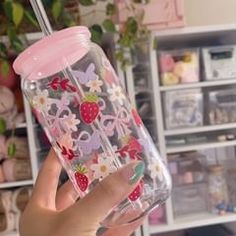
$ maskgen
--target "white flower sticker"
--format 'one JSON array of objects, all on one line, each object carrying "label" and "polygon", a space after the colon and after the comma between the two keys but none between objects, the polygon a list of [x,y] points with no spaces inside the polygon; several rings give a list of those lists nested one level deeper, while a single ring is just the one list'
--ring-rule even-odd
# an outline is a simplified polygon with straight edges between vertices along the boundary
[{"label": "white flower sticker", "polygon": [[115,171],[116,171],[116,169],[112,163],[112,158],[108,156],[109,157],[105,157],[104,154],[99,156],[96,164],[92,164],[90,167],[90,168],[94,173],[94,177],[95,179],[104,178]]},{"label": "white flower sticker", "polygon": [[86,86],[90,88],[89,91],[92,92],[101,92],[101,88],[99,88],[103,85],[103,81],[98,79],[94,79],[96,80],[90,80],[87,84],[86,82]]},{"label": "white flower sticker", "polygon": [[148,165],[148,169],[149,169],[151,173],[150,174],[151,178],[154,179],[157,177],[159,180],[160,181],[162,181],[163,177],[162,170],[159,162],[156,162],[152,163]]},{"label": "white flower sticker", "polygon": [[71,114],[68,116],[64,116],[63,118],[63,122],[65,122],[66,127],[69,129],[73,131],[77,131],[77,125],[81,124],[80,123],[80,120],[76,118],[76,115],[75,114]]},{"label": "white flower sticker", "polygon": [[114,85],[116,84],[112,84],[112,87],[108,89],[108,93],[110,94],[110,99],[112,102],[117,100],[121,106],[122,105],[123,105],[124,102],[122,101],[125,100],[125,96],[122,91],[122,88],[119,86]]},{"label": "white flower sticker", "polygon": [[47,110],[50,104],[49,105],[48,91],[46,90],[42,90],[44,91],[40,91],[37,95],[38,96],[35,96],[32,102],[33,102],[33,106],[37,109],[38,108],[40,110]]}]

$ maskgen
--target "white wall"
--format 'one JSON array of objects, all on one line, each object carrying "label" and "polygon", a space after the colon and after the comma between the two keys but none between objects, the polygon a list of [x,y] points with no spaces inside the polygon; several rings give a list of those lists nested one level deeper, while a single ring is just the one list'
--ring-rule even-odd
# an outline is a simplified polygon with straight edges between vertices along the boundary
[{"label": "white wall", "polygon": [[220,24],[226,24],[235,23],[236,25],[236,0],[184,0],[185,2],[186,21],[188,26]]}]

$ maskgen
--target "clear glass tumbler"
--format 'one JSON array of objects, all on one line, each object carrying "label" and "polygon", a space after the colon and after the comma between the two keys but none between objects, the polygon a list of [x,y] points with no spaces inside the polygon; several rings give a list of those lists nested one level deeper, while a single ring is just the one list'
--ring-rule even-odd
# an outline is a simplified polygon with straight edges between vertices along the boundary
[{"label": "clear glass tumbler", "polygon": [[[165,201],[170,194],[171,182],[168,171],[154,144],[135,109],[131,105],[129,100],[120,82],[111,65],[100,47],[90,41],[90,33],[86,27],[71,27],[48,36],[37,42],[21,53],[14,63],[14,69],[22,78],[22,89],[47,135],[61,162],[74,186],[82,197],[92,190],[97,183],[111,173],[133,160],[142,160],[145,165],[144,176],[139,183],[133,193],[113,210],[102,223],[105,227],[111,227],[132,222],[145,214]],[[135,217],[124,217],[126,214],[132,216],[132,212],[136,212]]]}]

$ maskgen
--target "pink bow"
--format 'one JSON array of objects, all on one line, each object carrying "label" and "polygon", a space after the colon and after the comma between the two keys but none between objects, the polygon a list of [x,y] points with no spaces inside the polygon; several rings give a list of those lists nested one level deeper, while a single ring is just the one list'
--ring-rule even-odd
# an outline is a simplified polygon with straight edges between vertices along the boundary
[{"label": "pink bow", "polygon": [[122,137],[131,133],[130,129],[128,127],[130,123],[130,118],[128,113],[124,107],[121,107],[116,115],[117,116],[107,115],[101,115],[101,119],[100,122],[102,127],[105,131],[106,135],[111,136],[113,136],[116,129],[118,135],[118,139]]}]

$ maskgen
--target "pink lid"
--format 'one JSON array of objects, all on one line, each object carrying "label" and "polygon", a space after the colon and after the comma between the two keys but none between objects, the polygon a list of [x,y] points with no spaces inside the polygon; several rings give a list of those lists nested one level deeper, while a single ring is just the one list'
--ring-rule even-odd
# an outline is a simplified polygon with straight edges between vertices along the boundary
[{"label": "pink lid", "polygon": [[30,46],[17,57],[13,64],[13,67],[16,73],[21,75],[23,77],[27,77],[27,79],[34,80],[44,78],[54,74],[61,71],[68,66],[73,64],[89,52],[90,33],[87,27],[79,26],[75,26],[77,27],[72,27],[56,32],[49,36],[47,36]]}]

